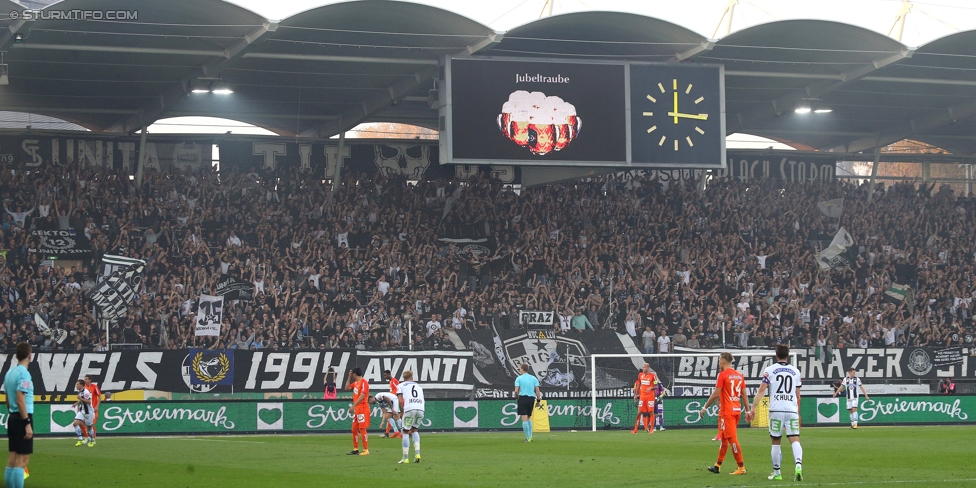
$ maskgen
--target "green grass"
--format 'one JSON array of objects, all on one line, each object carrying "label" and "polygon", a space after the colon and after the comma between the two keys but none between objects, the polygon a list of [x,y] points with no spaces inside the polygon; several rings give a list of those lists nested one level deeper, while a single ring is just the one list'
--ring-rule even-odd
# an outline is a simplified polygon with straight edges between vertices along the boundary
[{"label": "green grass", "polygon": [[[720,476],[704,470],[715,461],[719,443],[710,441],[714,430],[672,430],[660,433],[631,435],[630,431],[538,433],[533,444],[522,443],[522,432],[422,434],[422,464],[396,465],[401,456],[400,440],[371,437],[369,457],[346,456],[352,445],[349,435],[130,438],[102,437],[95,448],[74,447],[75,439],[37,439],[27,487],[76,487],[80,485],[135,487],[281,487],[285,486],[416,487],[611,486],[794,486],[793,481],[772,482],[765,480],[771,469],[769,439],[763,429],[741,429],[739,433],[748,475],[728,476],[735,464],[730,451]],[[863,427],[856,431],[844,428],[810,428],[803,432],[805,486],[975,486],[976,426],[956,427]],[[784,478],[792,479],[792,453],[784,446]]]}]

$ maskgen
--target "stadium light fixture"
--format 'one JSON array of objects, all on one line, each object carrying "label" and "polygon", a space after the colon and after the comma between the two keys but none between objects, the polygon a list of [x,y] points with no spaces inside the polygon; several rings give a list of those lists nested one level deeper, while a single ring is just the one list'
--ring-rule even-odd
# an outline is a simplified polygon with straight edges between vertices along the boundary
[{"label": "stadium light fixture", "polygon": [[226,86],[221,85],[221,86],[214,87],[211,91],[211,93],[219,95],[227,95],[232,94],[235,92]]},{"label": "stadium light fixture", "polygon": [[192,93],[200,94],[203,93],[208,93],[211,91],[210,90],[203,88],[196,88],[191,90]]},{"label": "stadium light fixture", "polygon": [[807,114],[811,112],[812,111],[810,107],[805,106],[801,106],[796,108],[795,109],[795,113],[800,114]]},{"label": "stadium light fixture", "polygon": [[819,107],[814,110],[814,113],[821,114],[827,113],[831,113],[833,111],[831,108],[827,107]]}]

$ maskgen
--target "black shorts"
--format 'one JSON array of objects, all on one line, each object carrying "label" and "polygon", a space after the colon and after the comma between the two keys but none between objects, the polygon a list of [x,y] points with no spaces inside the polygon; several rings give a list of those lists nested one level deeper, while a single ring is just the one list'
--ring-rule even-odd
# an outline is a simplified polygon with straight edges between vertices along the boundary
[{"label": "black shorts", "polygon": [[531,416],[535,404],[536,398],[531,396],[519,396],[517,400],[517,415],[522,415]]},{"label": "black shorts", "polygon": [[[8,416],[8,420],[7,424],[9,452],[13,452],[24,455],[33,453],[33,438],[25,440],[27,421],[21,418],[19,414],[11,412]],[[32,421],[33,417],[31,413],[28,418]]]}]

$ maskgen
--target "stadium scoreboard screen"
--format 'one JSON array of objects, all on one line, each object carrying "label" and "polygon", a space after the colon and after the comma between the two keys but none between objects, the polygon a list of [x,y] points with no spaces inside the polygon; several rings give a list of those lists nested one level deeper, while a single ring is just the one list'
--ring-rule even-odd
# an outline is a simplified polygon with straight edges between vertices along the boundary
[{"label": "stadium scoreboard screen", "polygon": [[442,162],[446,164],[481,164],[692,168],[725,169],[725,116],[723,67],[714,65],[696,65],[499,58],[484,57],[472,58],[446,57],[444,63],[440,118]]}]

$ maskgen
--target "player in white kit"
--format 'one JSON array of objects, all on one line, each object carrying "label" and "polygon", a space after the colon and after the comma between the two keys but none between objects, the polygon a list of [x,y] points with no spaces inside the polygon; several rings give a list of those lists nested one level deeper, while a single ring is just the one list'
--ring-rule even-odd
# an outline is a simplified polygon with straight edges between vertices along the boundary
[{"label": "player in white kit", "polygon": [[756,408],[767,389],[769,390],[769,432],[772,444],[771,453],[773,472],[767,479],[772,480],[782,480],[780,465],[782,459],[781,442],[784,432],[790,441],[795,461],[795,481],[802,481],[802,448],[799,441],[800,429],[800,418],[799,414],[801,379],[799,370],[788,363],[789,353],[789,345],[780,344],[776,346],[776,363],[766,368],[763,374],[763,379],[750,411],[747,415],[747,421],[751,421]]},{"label": "player in white kit", "polygon": [[75,419],[73,423],[78,439],[76,447],[89,444],[93,440],[82,435],[81,425],[85,425],[89,430],[89,432],[93,432],[91,429],[94,422],[94,409],[92,406],[92,396],[89,390],[85,388],[85,384],[83,380],[76,381],[76,388],[78,391],[78,401],[73,406],[76,412]]},{"label": "player in white kit", "polygon": [[863,392],[865,396],[866,400],[870,400],[869,396],[864,388],[860,379],[856,377],[855,368],[850,368],[848,376],[843,379],[840,385],[833,395],[835,398],[845,388],[847,392],[847,408],[850,414],[851,428],[858,429],[858,416],[857,409],[859,405],[859,393]]},{"label": "player in white kit", "polygon": [[399,401],[396,395],[388,392],[381,392],[368,399],[369,405],[379,404],[383,411],[383,420],[381,421],[380,428],[383,426],[383,422],[387,422],[390,426],[393,433],[390,438],[400,437],[400,429],[400,414]]},{"label": "player in white kit", "polygon": [[397,395],[403,405],[402,426],[403,439],[402,444],[403,457],[397,464],[407,464],[411,438],[414,444],[415,456],[414,463],[421,462],[419,428],[424,418],[425,401],[423,390],[417,383],[413,382],[413,371],[407,370],[402,373],[403,381],[399,384]]}]

